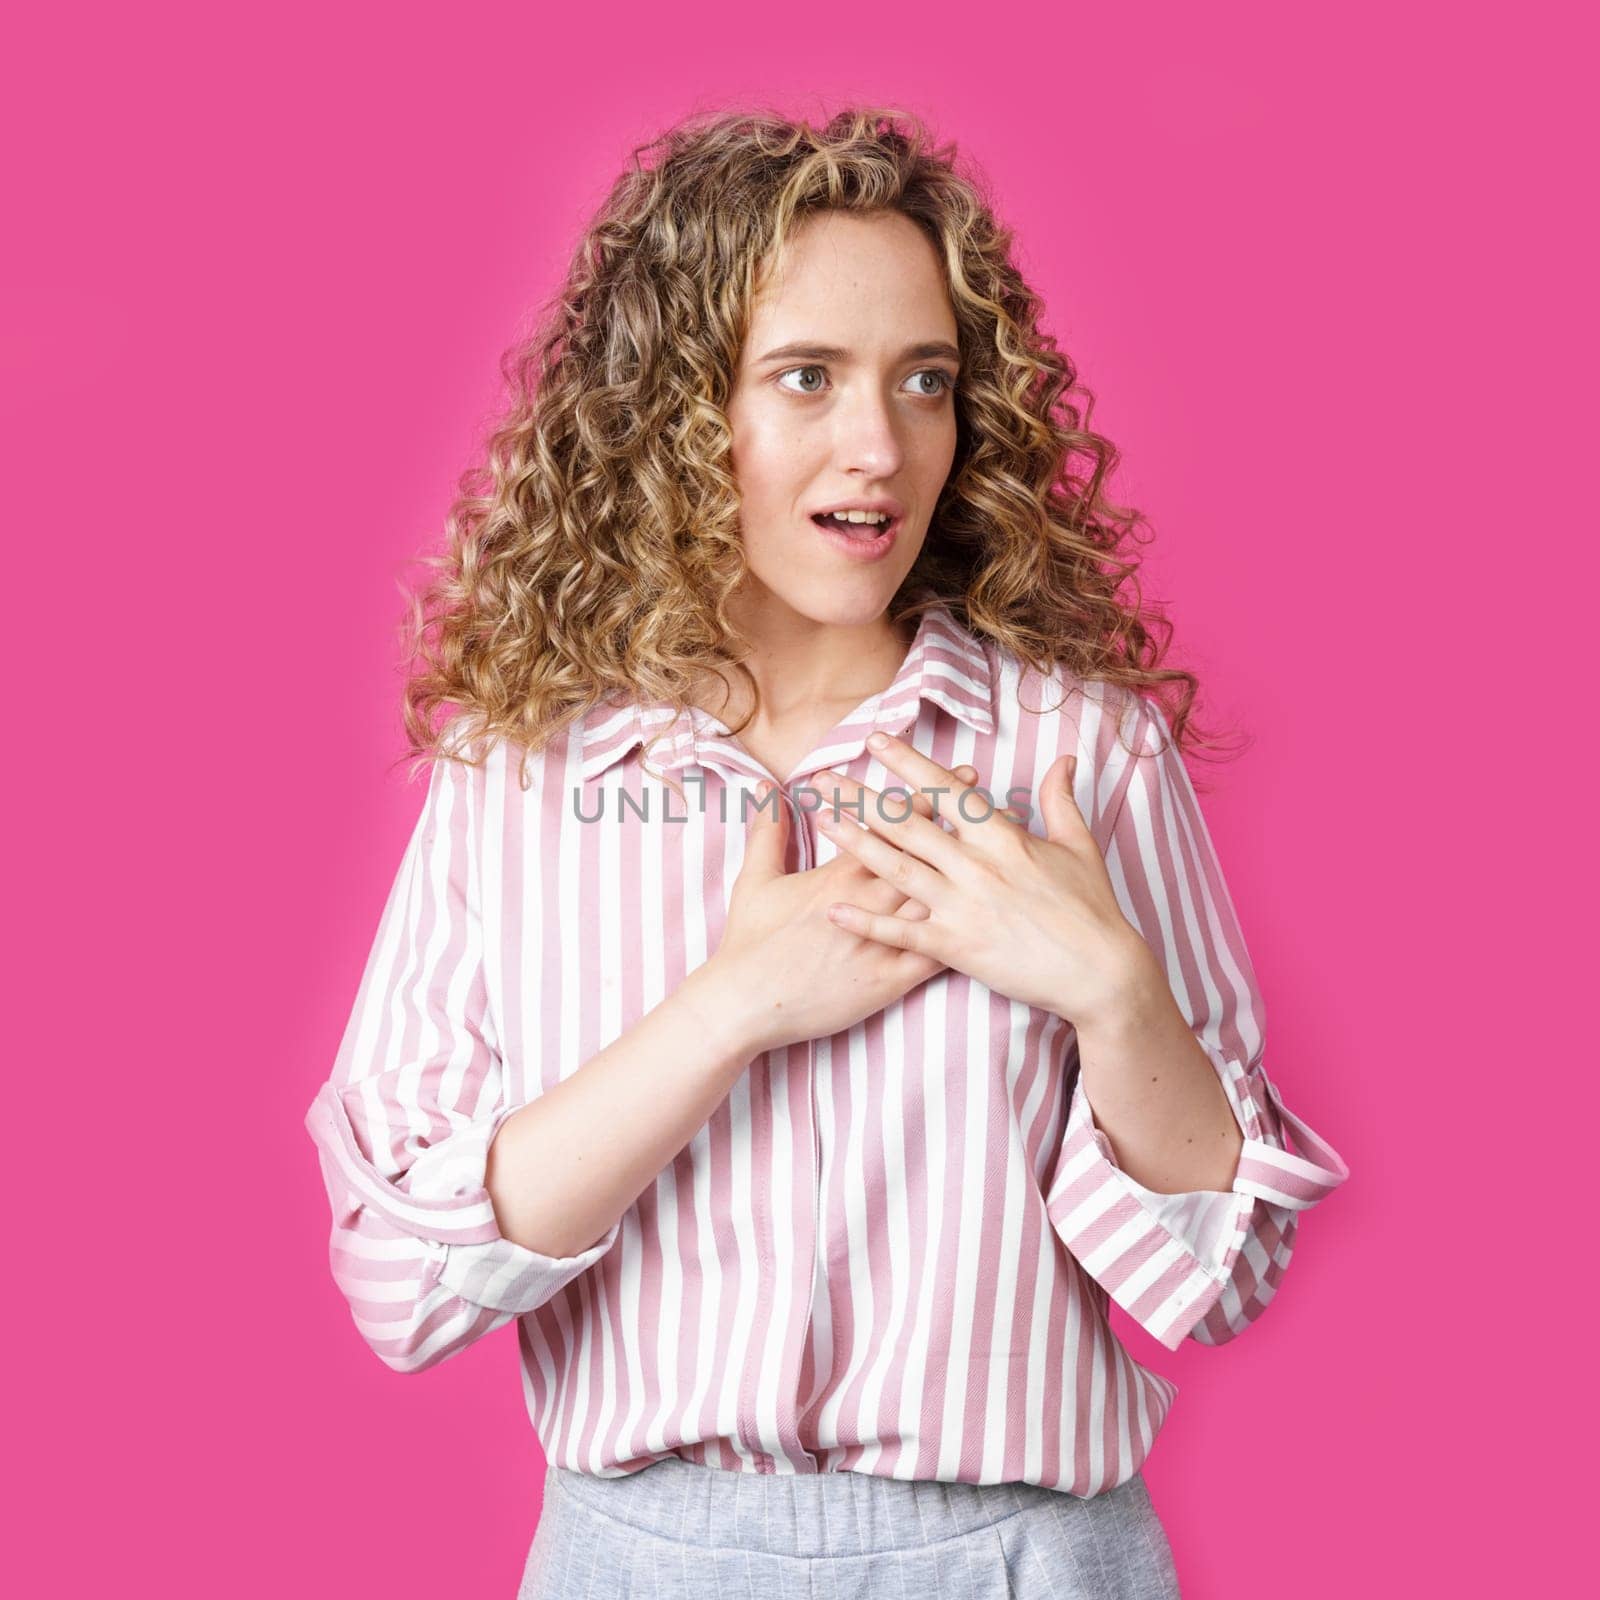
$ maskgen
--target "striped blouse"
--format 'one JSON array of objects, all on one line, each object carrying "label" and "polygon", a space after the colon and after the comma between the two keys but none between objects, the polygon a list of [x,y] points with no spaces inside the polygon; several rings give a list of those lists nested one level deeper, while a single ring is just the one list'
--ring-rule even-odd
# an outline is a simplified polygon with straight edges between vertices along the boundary
[{"label": "striped blouse", "polygon": [[[498,741],[481,767],[438,761],[382,915],[332,1073],[306,1112],[332,1214],[330,1265],[363,1339],[394,1370],[420,1372],[516,1319],[525,1404],[548,1461],[570,1470],[618,1477],[669,1454],[721,1469],[781,1474],[845,1471],[985,1484],[1017,1480],[1088,1497],[1138,1471],[1166,1416],[1177,1386],[1130,1356],[1107,1320],[1111,1300],[1166,1347],[1230,1340],[1263,1312],[1292,1256],[1299,1215],[1349,1175],[1340,1155],[1289,1110],[1262,1065],[1264,1009],[1240,927],[1189,778],[1158,706],[1119,687],[1038,672],[937,609],[925,613],[898,675],[829,732],[788,778],[790,792],[827,767],[881,791],[902,785],[864,746],[875,727],[902,735],[947,769],[969,762],[999,807],[1033,794],[1061,751],[1077,752],[1076,800],[1102,850],[1122,908],[1164,965],[1173,992],[1222,1081],[1244,1139],[1230,1190],[1157,1194],[1122,1172],[1083,1092],[1072,1025],[947,969],[849,1030],[755,1057],[708,1120],[599,1241],[579,1254],[552,1258],[502,1237],[484,1182],[487,1150],[501,1122],[625,1032],[716,950],[763,768],[719,720],[700,708],[608,702],[530,756],[523,789],[514,746]],[[792,807],[791,871],[832,858],[809,801]]]}]

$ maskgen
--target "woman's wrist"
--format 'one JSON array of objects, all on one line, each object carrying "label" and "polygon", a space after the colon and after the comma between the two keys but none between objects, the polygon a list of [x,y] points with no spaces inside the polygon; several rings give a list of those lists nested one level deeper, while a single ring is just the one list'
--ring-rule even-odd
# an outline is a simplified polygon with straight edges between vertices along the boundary
[{"label": "woman's wrist", "polygon": [[723,960],[714,955],[686,977],[676,994],[696,1022],[707,1047],[706,1056],[720,1064],[743,1066],[769,1048],[758,1029],[755,1008],[751,1005],[752,985],[734,979]]},{"label": "woman's wrist", "polygon": [[1147,942],[1130,926],[1126,934],[1110,941],[1096,969],[1100,981],[1093,997],[1079,995],[1074,1004],[1051,1007],[1073,1024],[1079,1034],[1112,1030],[1132,1016],[1146,1011],[1157,997],[1172,999],[1163,969]]}]

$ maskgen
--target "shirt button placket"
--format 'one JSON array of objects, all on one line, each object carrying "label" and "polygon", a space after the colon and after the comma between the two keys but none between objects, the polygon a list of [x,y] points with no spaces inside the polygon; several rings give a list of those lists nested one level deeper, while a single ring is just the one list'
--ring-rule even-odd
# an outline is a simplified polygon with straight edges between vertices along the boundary
[{"label": "shirt button placket", "polygon": [[[820,1126],[816,1095],[817,1054],[815,1041],[807,1041],[804,1052],[804,1068],[807,1079],[807,1107],[812,1157],[810,1173],[812,1227],[809,1258],[795,1263],[799,1277],[795,1289],[805,1310],[797,1346],[802,1359],[811,1337],[814,1295],[819,1254],[821,1250],[821,1165]],[[806,813],[800,809],[797,798],[791,791],[792,811],[798,843],[798,870],[810,870],[815,864],[815,847]],[[795,1369],[793,1392],[785,1394],[785,1402],[794,1402],[793,1424],[797,1429],[807,1398],[798,1393],[799,1369]],[[807,1458],[804,1443],[796,1437],[796,1446],[803,1460]],[[825,1381],[819,1373],[817,1382]]]}]

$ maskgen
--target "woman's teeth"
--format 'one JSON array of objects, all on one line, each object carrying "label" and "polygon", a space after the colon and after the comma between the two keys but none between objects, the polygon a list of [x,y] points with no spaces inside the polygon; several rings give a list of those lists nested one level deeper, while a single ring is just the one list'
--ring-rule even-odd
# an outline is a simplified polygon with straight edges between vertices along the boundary
[{"label": "woman's teeth", "polygon": [[862,518],[834,513],[819,514],[815,519],[822,524],[836,529],[854,537],[868,539],[879,536],[887,526],[890,519],[873,516]]}]

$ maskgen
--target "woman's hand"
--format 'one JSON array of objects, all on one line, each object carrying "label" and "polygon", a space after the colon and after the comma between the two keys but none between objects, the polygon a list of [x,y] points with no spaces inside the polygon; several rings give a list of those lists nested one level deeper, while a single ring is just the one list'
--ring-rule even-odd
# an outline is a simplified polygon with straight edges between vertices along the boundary
[{"label": "woman's hand", "polygon": [[[916,921],[888,916],[860,897],[840,895],[829,913],[838,926],[860,936],[867,948],[900,951],[965,973],[1000,994],[1085,1025],[1114,1013],[1131,986],[1149,981],[1154,955],[1118,904],[1103,858],[1071,792],[1076,758],[1063,755],[1046,773],[1039,799],[1048,837],[1040,839],[969,783],[896,738],[875,752],[914,791],[944,788],[937,821],[917,809],[907,816],[904,790],[884,797],[846,777],[823,771],[814,782],[828,796],[818,812],[818,830],[895,892],[926,905],[929,915]],[[834,814],[832,786],[851,810]]]},{"label": "woman's hand", "polygon": [[[755,1055],[794,1042],[830,1036],[879,1011],[941,969],[941,963],[927,954],[864,940],[829,920],[827,907],[845,897],[884,921],[909,926],[930,915],[927,907],[843,853],[819,867],[791,874],[784,866],[792,803],[781,792],[775,806],[769,798],[772,786],[764,783],[756,798],[768,802],[752,817],[743,866],[733,887],[721,942],[706,966],[723,1005],[737,1017],[746,1054]],[[919,795],[918,815],[934,828],[932,801]],[[961,782],[976,782],[976,768],[960,767]]]}]

